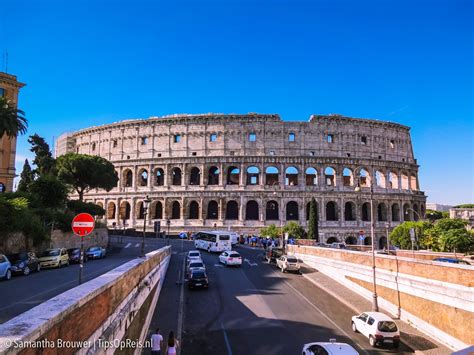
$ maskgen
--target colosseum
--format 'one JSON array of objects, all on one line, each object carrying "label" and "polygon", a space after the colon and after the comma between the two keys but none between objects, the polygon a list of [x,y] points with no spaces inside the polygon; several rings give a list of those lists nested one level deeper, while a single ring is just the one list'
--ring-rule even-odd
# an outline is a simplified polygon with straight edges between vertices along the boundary
[{"label": "colosseum", "polygon": [[[161,221],[162,228],[167,228],[173,233],[206,229],[234,230],[240,233],[253,233],[270,224],[283,225],[288,221],[296,221],[306,229],[310,202],[315,197],[318,207],[319,237],[322,242],[344,241],[350,244],[370,244],[370,201],[373,197],[376,242],[379,247],[386,246],[386,232],[405,220],[416,220],[424,216],[426,197],[419,187],[417,162],[414,157],[409,127],[390,122],[346,117],[339,115],[311,115],[309,121],[284,121],[276,114],[249,114],[224,114],[176,115],[124,121],[85,129],[62,135],[56,143],[56,155],[72,152],[102,156],[114,164],[119,177],[119,185],[110,191],[92,190],[85,195],[85,200],[102,205],[106,211],[105,220],[110,227],[143,229],[145,210],[147,214],[145,229],[152,232],[155,221]],[[147,195],[152,202],[146,210],[143,201]],[[365,239],[358,237],[365,233]]]}]

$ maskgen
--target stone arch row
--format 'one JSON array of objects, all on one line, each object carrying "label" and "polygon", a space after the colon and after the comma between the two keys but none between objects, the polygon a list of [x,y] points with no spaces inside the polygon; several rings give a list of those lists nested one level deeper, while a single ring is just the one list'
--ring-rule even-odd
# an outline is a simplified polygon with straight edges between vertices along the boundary
[{"label": "stone arch row", "polygon": [[[203,208],[197,200],[189,199],[185,212],[183,212],[181,202],[177,200],[171,202],[171,207],[167,216],[162,201],[156,200],[151,203],[148,216],[152,219],[182,219],[184,214],[184,219],[214,219],[239,220],[239,203],[235,200],[229,200],[222,202],[225,206],[225,210],[220,210],[218,200],[207,200],[204,213],[200,210]],[[375,221],[384,222],[390,220],[395,222],[417,220],[426,212],[423,204],[405,202],[400,210],[400,203],[391,203],[379,202],[374,204],[375,208]],[[360,214],[357,213],[356,203],[352,201],[346,201],[340,210],[337,201],[328,201],[325,205],[325,221],[356,221],[358,216],[361,221],[370,221],[372,217],[369,202],[363,202],[360,206]],[[248,200],[245,205],[243,220],[259,220],[262,212],[266,220],[280,220],[280,207],[278,201],[274,200],[265,201],[265,209],[255,200]],[[287,221],[300,221],[300,206],[297,201],[291,200],[284,205],[284,213]],[[118,211],[120,220],[127,220],[131,218],[132,208],[129,202],[124,200],[120,202],[120,207]],[[115,201],[110,201],[107,206],[107,219],[116,219],[117,207]],[[135,206],[135,219],[144,219],[144,206],[142,201],[138,201]],[[310,201],[305,206],[307,220],[309,219],[310,207]],[[320,217],[319,204],[316,203],[318,220]],[[220,213],[226,215],[220,217]]]},{"label": "stone arch row", "polygon": [[[381,188],[411,190],[419,190],[417,175],[406,171],[397,172],[393,169],[375,169],[372,176],[365,167],[351,168],[345,167],[338,172],[331,166],[318,169],[312,166],[308,167],[302,172],[295,166],[289,166],[284,169],[284,184],[290,186],[305,184],[307,186],[316,186],[320,184],[331,186],[336,186],[338,182],[344,186],[349,187],[358,184],[362,187],[368,187],[373,184]],[[262,169],[255,165],[248,165],[243,173],[240,167],[231,165],[226,168],[225,185],[239,185],[241,181],[241,173],[245,174],[245,185],[277,185],[281,183],[280,171],[278,167],[270,165]],[[184,174],[180,167],[172,167],[169,174],[169,184],[177,186],[186,185],[200,185],[204,183],[200,167],[195,166],[188,169],[188,181],[183,181]],[[153,186],[164,186],[166,182],[165,170],[159,167],[153,170],[151,177],[147,168],[139,168],[136,177],[138,186],[148,186],[150,178]],[[219,185],[221,172],[217,166],[211,166],[206,170],[207,185]],[[121,173],[122,187],[132,187],[134,176],[132,169],[127,168]],[[339,180],[337,174],[341,175]],[[300,178],[303,174],[304,179]]]}]

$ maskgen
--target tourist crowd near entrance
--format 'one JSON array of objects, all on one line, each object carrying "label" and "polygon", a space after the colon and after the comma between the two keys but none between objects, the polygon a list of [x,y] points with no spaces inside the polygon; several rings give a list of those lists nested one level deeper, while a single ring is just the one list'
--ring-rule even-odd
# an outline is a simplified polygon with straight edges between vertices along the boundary
[{"label": "tourist crowd near entrance", "polygon": [[[56,155],[72,152],[103,156],[115,165],[119,179],[118,186],[109,192],[99,190],[89,191],[84,198],[103,206],[107,212],[104,218],[111,227],[142,229],[146,209],[147,230],[152,231],[154,221],[160,220],[162,226],[169,225],[170,232],[194,231],[206,228],[231,229],[240,233],[256,233],[261,227],[273,224],[280,226],[289,221],[296,221],[306,228],[309,215],[309,202],[315,197],[317,204],[320,236],[323,242],[342,241],[352,244],[358,243],[360,231],[370,229],[370,200],[373,196],[376,233],[378,241],[385,237],[387,228],[391,229],[403,221],[419,219],[424,215],[426,198],[419,188],[417,163],[414,156],[408,127],[396,123],[331,115],[313,115],[308,122],[282,121],[278,115],[247,114],[243,115],[206,114],[202,115],[177,115],[119,122],[62,135],[57,142]],[[151,200],[149,208],[145,209],[143,204],[146,194]],[[366,238],[365,243],[370,244],[370,238]]]}]

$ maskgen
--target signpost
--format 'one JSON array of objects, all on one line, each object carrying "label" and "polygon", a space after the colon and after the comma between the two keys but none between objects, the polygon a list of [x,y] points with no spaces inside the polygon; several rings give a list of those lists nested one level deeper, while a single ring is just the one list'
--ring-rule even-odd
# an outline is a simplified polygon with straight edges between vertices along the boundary
[{"label": "signpost", "polygon": [[91,234],[95,226],[95,222],[94,217],[87,213],[80,213],[73,218],[72,225],[72,229],[73,233],[81,238],[80,266],[79,273],[79,284],[83,283],[82,282],[83,271],[84,259],[84,236]]},{"label": "signpost", "polygon": [[414,228],[410,228],[409,232],[410,236],[411,244],[412,244],[412,248],[413,258],[414,256],[414,247],[416,240],[416,235],[415,230]]}]

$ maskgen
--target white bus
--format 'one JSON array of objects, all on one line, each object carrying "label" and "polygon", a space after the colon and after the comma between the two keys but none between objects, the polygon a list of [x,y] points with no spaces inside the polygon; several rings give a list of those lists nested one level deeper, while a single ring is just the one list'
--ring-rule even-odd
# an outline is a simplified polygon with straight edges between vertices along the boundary
[{"label": "white bus", "polygon": [[195,234],[194,241],[196,249],[203,249],[209,252],[220,252],[230,250],[232,249],[231,239],[228,232],[212,231],[203,231]]},{"label": "white bus", "polygon": [[232,246],[233,246],[239,243],[239,234],[235,232],[228,230],[230,231],[221,230],[223,231],[214,231],[214,233],[220,233],[224,235],[226,235],[226,234],[230,236]]}]

